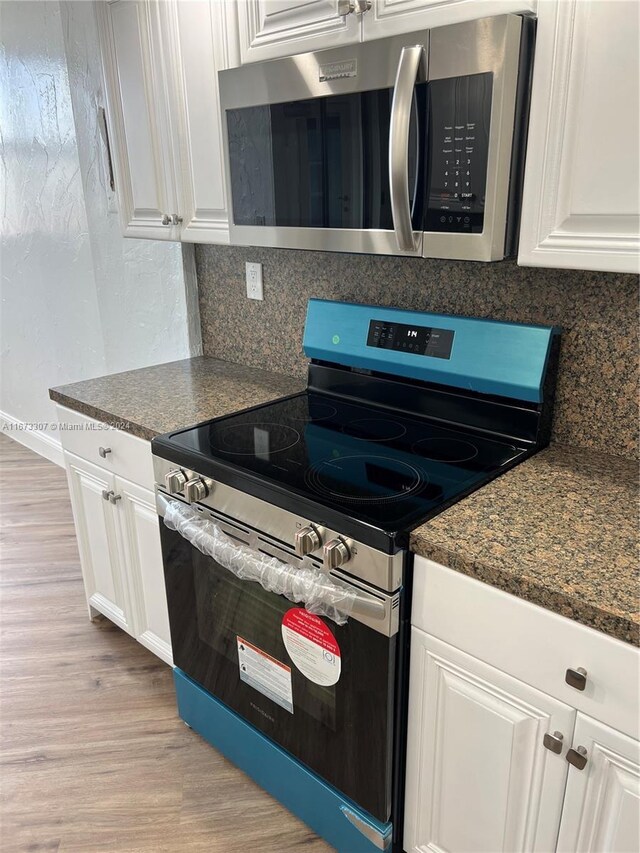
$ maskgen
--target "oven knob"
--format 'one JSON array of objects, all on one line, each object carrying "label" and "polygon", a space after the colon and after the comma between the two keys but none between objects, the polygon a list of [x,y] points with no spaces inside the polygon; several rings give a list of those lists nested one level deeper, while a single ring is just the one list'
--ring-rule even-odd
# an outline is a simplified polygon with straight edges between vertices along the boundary
[{"label": "oven knob", "polygon": [[165,474],[165,484],[168,491],[173,493],[181,491],[187,481],[187,477],[181,469],[174,469]]},{"label": "oven knob", "polygon": [[302,557],[315,551],[321,547],[322,543],[321,532],[316,526],[310,524],[297,531],[295,535],[295,551],[298,556]]},{"label": "oven knob", "polygon": [[192,503],[203,500],[207,496],[208,491],[203,479],[196,477],[187,481],[184,486],[184,496],[189,503]]},{"label": "oven knob", "polygon": [[328,542],[324,546],[323,551],[324,567],[330,570],[338,568],[348,562],[351,556],[349,549],[345,540],[339,537]]}]

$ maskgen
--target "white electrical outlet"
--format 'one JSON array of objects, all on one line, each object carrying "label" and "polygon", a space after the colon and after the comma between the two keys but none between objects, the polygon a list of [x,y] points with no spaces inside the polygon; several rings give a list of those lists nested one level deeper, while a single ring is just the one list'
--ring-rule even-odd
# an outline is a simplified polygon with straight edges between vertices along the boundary
[{"label": "white electrical outlet", "polygon": [[250,299],[263,300],[263,290],[262,267],[262,263],[254,263],[246,262],[246,285],[247,297]]}]

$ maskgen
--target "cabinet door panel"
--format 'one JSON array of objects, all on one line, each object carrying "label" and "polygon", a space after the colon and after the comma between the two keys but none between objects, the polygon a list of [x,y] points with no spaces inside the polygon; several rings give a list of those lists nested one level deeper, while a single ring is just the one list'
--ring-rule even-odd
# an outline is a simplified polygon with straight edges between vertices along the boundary
[{"label": "cabinet door panel", "polygon": [[516,12],[535,12],[538,0],[376,0],[372,4],[372,8],[362,16],[363,40],[371,40],[490,16]]},{"label": "cabinet door panel", "polygon": [[640,90],[638,60],[640,25],[637,4],[618,0],[556,0],[540,3],[518,262],[523,265],[629,272],[640,270],[639,197],[637,189],[640,181],[638,146],[640,119]]},{"label": "cabinet door panel", "polygon": [[407,851],[514,853],[521,851],[549,851],[555,848],[567,770],[565,757],[551,752],[542,746],[545,733],[559,731],[570,740],[575,714],[571,708],[415,629],[412,633],[405,845]]},{"label": "cabinet door panel", "polygon": [[132,629],[129,619],[126,592],[121,571],[114,506],[103,497],[103,491],[114,491],[114,477],[100,468],[71,454],[65,453],[69,484],[87,601],[90,606],[130,633]]},{"label": "cabinet door panel", "polygon": [[163,216],[177,212],[176,196],[174,191],[167,96],[163,81],[162,64],[165,60],[159,21],[159,6],[147,0],[119,0],[113,3],[97,3],[97,8],[108,100],[111,152],[113,158],[122,226],[125,236],[177,239],[178,229],[162,224]]},{"label": "cabinet door panel", "polygon": [[352,43],[360,41],[360,18],[355,13],[339,15],[339,0],[243,0],[238,6],[240,53],[242,63],[275,58]]},{"label": "cabinet door panel", "polygon": [[558,845],[558,851],[589,851],[593,853],[636,853],[640,848],[640,744],[631,738],[582,714],[578,714],[573,740],[573,747],[582,746],[586,748],[588,761],[584,769],[570,768]]},{"label": "cabinet door panel", "polygon": [[121,496],[118,502],[119,522],[123,559],[131,592],[135,634],[138,640],[167,663],[172,664],[171,648],[168,615],[160,540],[154,493],[117,476],[115,483],[116,493]]},{"label": "cabinet door panel", "polygon": [[217,71],[230,63],[225,36],[225,6],[221,3],[212,3],[207,0],[191,0],[187,3],[179,2],[165,5],[168,18],[167,31],[176,35],[175,62],[182,73],[172,76],[173,90],[176,105],[174,125],[174,151],[178,152],[181,190],[180,213],[183,218],[181,240],[196,242],[227,243],[229,239],[224,180],[220,109]]}]

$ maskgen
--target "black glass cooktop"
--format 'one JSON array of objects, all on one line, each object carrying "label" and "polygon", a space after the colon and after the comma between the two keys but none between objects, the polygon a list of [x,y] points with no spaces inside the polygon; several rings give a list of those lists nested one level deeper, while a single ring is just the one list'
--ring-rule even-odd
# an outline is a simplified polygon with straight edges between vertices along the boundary
[{"label": "black glass cooktop", "polygon": [[395,411],[349,402],[327,395],[304,392],[299,395],[216,420],[170,435],[168,442],[193,458],[193,468],[198,471],[198,459],[203,457],[223,467],[247,472],[266,483],[274,483],[293,493],[386,531],[409,530],[492,477],[497,471],[525,455],[528,449],[468,431],[439,425],[424,418],[399,415]]}]

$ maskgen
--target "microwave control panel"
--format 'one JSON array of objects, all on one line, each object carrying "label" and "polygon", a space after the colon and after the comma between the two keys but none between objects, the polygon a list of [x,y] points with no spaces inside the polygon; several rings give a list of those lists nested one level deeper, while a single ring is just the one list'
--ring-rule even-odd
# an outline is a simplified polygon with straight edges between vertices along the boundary
[{"label": "microwave control panel", "polygon": [[425,230],[435,232],[482,233],[483,227],[492,95],[493,75],[488,72],[473,75],[430,81],[428,85],[429,123],[427,138],[429,142],[429,164]]}]

